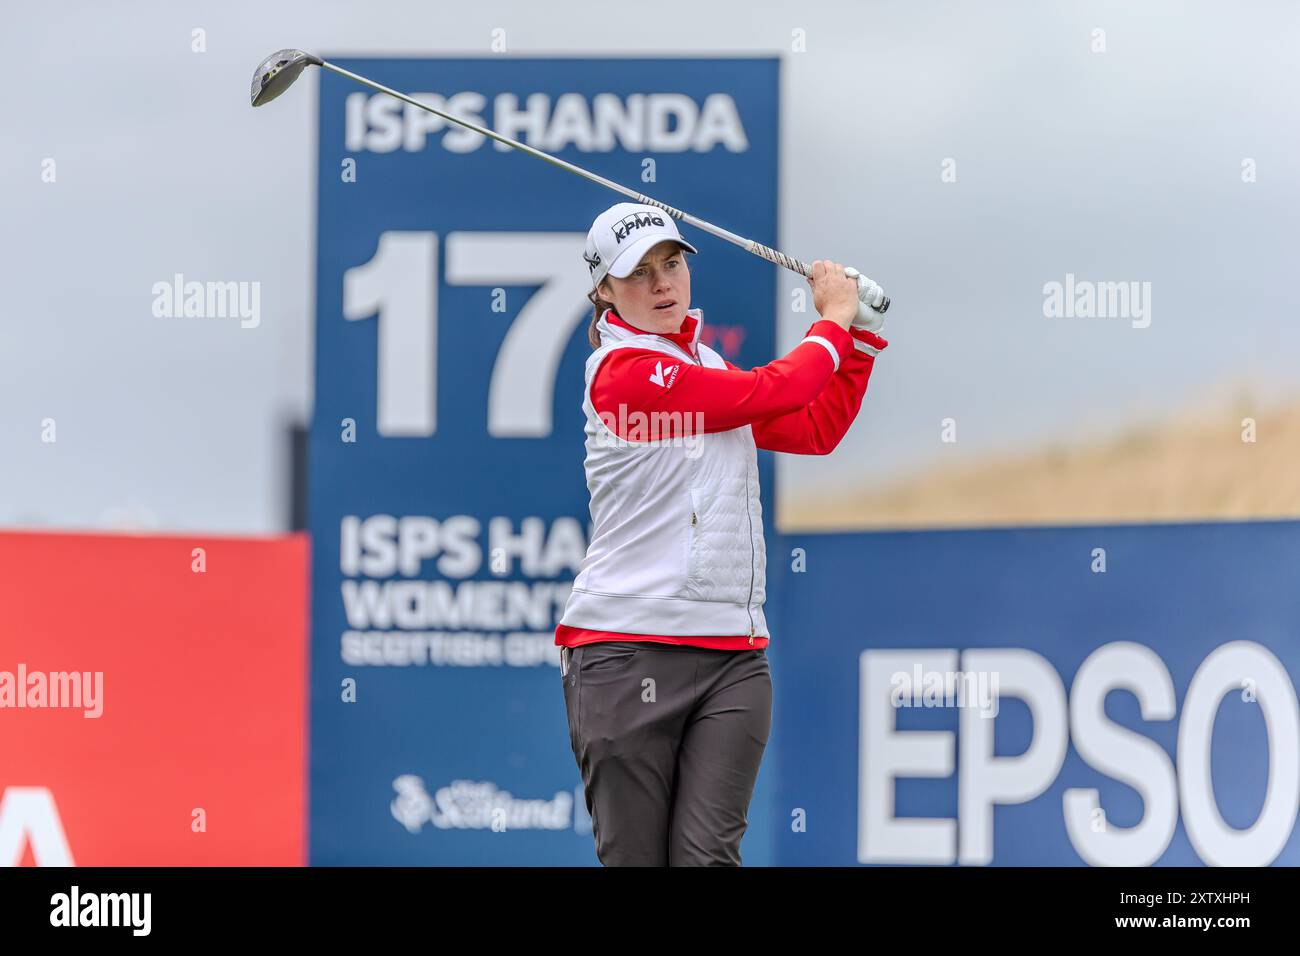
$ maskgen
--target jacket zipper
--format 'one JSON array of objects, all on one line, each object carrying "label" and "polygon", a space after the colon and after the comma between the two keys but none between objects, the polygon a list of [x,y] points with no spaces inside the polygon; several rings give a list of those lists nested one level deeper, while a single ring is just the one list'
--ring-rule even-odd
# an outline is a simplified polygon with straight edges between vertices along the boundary
[{"label": "jacket zipper", "polygon": [[[756,558],[756,554],[753,543],[752,514],[747,496],[747,517],[749,521],[751,552],[751,582],[749,594],[747,601],[747,611],[750,621],[750,628],[748,645],[753,647],[756,630],[751,611],[754,580],[755,575],[754,566]],[[748,462],[747,464],[747,479],[748,475]]]},{"label": "jacket zipper", "polygon": [[[750,534],[751,556],[751,583],[746,608],[750,623],[748,638],[748,645],[753,646],[755,641],[756,629],[751,609],[755,574],[756,551],[753,544],[753,532],[752,513],[747,496],[747,516]],[[702,361],[694,356],[690,355],[674,342],[669,343],[679,351],[686,355],[689,360],[702,367]],[[697,524],[697,513],[692,510],[692,527]],[[747,479],[748,477],[748,463],[747,465]]]},{"label": "jacket zipper", "polygon": [[688,352],[676,343],[669,340],[665,340],[674,348],[686,356],[688,360],[702,367],[702,361],[698,358],[689,354]]},{"label": "jacket zipper", "polygon": [[[747,611],[750,621],[748,640],[749,646],[753,646],[756,633],[756,628],[750,608],[752,604],[753,586],[755,577],[754,566],[756,555],[752,540],[752,513],[748,513],[748,502],[747,505],[747,512],[749,519],[751,550],[751,582],[747,607]],[[692,509],[691,518],[691,527],[695,528],[698,520],[696,511]]]}]

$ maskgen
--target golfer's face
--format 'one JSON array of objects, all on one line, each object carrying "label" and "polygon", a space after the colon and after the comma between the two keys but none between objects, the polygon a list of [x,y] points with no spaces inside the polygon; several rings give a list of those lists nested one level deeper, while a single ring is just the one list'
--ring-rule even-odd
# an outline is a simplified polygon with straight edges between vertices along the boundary
[{"label": "golfer's face", "polygon": [[674,242],[667,240],[652,247],[626,278],[607,278],[613,290],[613,301],[618,314],[632,325],[654,331],[676,331],[680,326],[690,305],[690,278],[681,247]]}]

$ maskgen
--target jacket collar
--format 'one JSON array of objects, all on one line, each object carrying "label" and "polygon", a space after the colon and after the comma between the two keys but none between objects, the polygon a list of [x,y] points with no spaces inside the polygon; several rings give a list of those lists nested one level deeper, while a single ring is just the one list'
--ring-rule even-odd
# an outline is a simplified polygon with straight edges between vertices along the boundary
[{"label": "jacket collar", "polygon": [[689,309],[678,331],[671,333],[653,333],[636,327],[620,317],[613,309],[606,309],[597,324],[602,345],[639,335],[658,335],[671,341],[693,356],[698,356],[698,345],[702,324],[702,311],[698,309]]}]

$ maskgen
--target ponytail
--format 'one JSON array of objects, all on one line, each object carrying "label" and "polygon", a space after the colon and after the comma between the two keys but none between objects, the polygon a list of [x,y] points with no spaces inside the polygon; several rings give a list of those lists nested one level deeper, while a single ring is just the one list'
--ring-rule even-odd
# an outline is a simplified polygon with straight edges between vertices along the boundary
[{"label": "ponytail", "polygon": [[593,351],[599,348],[601,344],[597,323],[606,310],[615,308],[613,304],[600,296],[596,290],[588,292],[588,298],[593,304],[593,314],[589,324],[588,333],[588,339]]}]

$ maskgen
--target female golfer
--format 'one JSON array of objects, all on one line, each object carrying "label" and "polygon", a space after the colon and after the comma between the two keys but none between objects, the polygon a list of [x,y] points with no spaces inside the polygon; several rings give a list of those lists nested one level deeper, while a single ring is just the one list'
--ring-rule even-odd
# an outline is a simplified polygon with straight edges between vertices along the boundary
[{"label": "female golfer", "polygon": [[750,799],[770,731],[772,687],[765,649],[769,635],[764,616],[766,560],[756,448],[799,454],[829,454],[858,413],[882,337],[851,326],[858,309],[857,286],[839,263],[818,260],[809,279],[819,319],[786,357],[744,372],[699,342],[703,314],[690,306],[690,275],[683,253],[698,251],[682,238],[672,217],[652,206],[620,202],[597,217],[588,234],[584,256],[591,271],[593,312],[585,374],[586,474],[594,530],[556,633],[571,744],[582,777],[598,856],[603,865],[738,865]]}]

